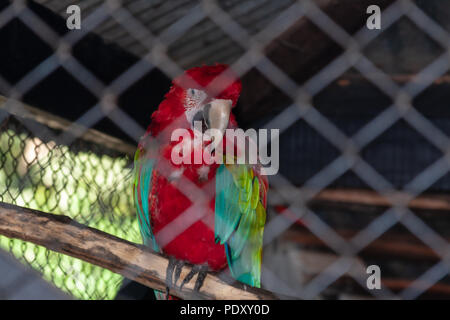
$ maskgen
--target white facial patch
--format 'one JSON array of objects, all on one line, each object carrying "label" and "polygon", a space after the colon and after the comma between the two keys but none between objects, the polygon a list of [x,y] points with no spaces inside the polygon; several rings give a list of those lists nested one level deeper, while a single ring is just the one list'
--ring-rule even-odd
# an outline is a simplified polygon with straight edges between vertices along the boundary
[{"label": "white facial patch", "polygon": [[194,115],[199,111],[201,110],[203,103],[207,97],[207,95],[204,91],[196,89],[192,89],[190,88],[186,90],[185,107],[186,111],[185,113],[188,123],[192,123]]}]

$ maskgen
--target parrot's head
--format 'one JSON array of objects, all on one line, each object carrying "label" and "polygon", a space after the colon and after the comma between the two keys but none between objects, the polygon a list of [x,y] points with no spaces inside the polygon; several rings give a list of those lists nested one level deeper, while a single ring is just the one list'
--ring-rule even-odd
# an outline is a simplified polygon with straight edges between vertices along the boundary
[{"label": "parrot's head", "polygon": [[231,110],[236,104],[242,88],[241,82],[226,64],[217,64],[212,66],[205,66],[192,68],[186,71],[172,82],[172,86],[169,92],[166,94],[165,99],[159,106],[158,110],[153,113],[152,118],[152,123],[149,129],[152,136],[156,136],[162,132],[165,128],[172,124],[176,128],[184,128],[194,130],[194,122],[198,121],[202,123],[202,130],[211,129],[219,129],[223,134],[226,128],[237,126]]}]

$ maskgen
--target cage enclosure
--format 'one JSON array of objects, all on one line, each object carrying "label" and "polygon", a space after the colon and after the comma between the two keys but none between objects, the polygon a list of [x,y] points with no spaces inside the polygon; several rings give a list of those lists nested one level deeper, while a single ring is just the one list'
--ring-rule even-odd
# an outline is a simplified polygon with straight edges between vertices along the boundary
[{"label": "cage enclosure", "polygon": [[[450,199],[449,150],[450,142],[449,79],[450,3],[434,0],[398,0],[362,1],[305,0],[143,1],[73,1],[35,0],[31,1],[0,1],[0,183],[0,203],[66,216],[79,223],[136,244],[142,243],[133,190],[133,161],[138,144],[152,120],[151,116],[168,92],[172,81],[186,70],[204,65],[227,64],[242,82],[241,96],[232,111],[240,128],[279,129],[279,172],[268,177],[267,216],[262,244],[261,297],[319,299],[403,299],[450,298],[449,261]],[[94,264],[38,243],[0,234],[0,247],[40,273],[44,279],[76,299],[107,299],[124,298],[124,272]],[[370,5],[381,9],[381,28],[369,28]],[[368,280],[374,267],[381,271],[381,287],[373,289]],[[81,11],[80,26],[69,28],[72,11],[67,9],[73,5]],[[231,276],[228,269],[213,275],[218,278]],[[148,297],[140,287],[137,298]]]}]

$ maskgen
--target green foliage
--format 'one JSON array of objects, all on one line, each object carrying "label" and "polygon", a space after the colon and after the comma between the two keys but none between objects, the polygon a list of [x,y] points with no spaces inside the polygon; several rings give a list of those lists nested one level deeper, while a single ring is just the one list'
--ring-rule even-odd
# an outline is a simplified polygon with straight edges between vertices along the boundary
[{"label": "green foliage", "polygon": [[[26,133],[17,133],[12,130],[3,130],[0,134],[0,201],[56,214],[65,214],[79,222],[133,242],[141,242],[132,196],[132,177],[131,168],[127,167],[129,160],[126,156],[114,157],[89,151],[75,151],[66,146],[58,146],[52,142],[44,143],[36,138],[30,138]],[[0,236],[0,247],[12,252],[19,260],[31,266],[42,273],[44,279],[52,282],[58,287],[79,299],[114,299],[122,280],[120,275],[71,257],[53,252],[33,244]]]}]

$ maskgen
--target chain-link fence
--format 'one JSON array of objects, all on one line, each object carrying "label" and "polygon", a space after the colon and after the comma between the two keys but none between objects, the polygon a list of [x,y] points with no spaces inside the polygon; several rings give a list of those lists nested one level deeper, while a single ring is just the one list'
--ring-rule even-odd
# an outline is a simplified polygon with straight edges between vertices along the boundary
[{"label": "chain-link fence", "polygon": [[[14,76],[7,76],[9,66],[2,66],[0,90],[5,97],[0,110],[0,201],[69,216],[79,222],[134,242],[141,242],[132,193],[132,166],[133,148],[145,131],[145,124],[157,106],[147,106],[145,121],[130,114],[119,98],[155,68],[170,80],[177,77],[184,69],[205,63],[226,62],[244,82],[242,100],[236,109],[237,119],[246,127],[280,129],[280,174],[269,176],[268,217],[264,233],[262,273],[262,287],[277,293],[299,298],[333,297],[338,298],[366,297],[411,299],[430,296],[450,297],[447,223],[449,151],[447,112],[442,108],[448,81],[450,32],[445,10],[450,7],[436,1],[331,1],[273,1],[257,0],[235,1],[6,1],[0,12],[0,32],[12,32],[8,27],[13,21],[32,31],[45,48],[47,54]],[[122,277],[109,271],[27,242],[0,237],[0,246],[42,273],[43,277],[79,299],[112,299],[119,289]],[[59,70],[71,76],[92,98],[70,122],[22,103],[36,100],[41,107],[48,100],[38,100],[39,90],[58,97],[58,86],[48,89],[43,84]],[[107,64],[90,67],[80,58],[81,44],[93,35],[115,46],[101,46],[104,50],[130,52],[137,58],[108,78],[104,74]],[[202,217],[194,214],[204,197],[203,190],[186,181],[178,188],[194,204],[180,215],[182,223],[169,224],[161,236],[168,243]],[[66,8],[73,4],[81,6],[81,29],[70,31],[55,18],[44,19],[40,4],[67,17]],[[380,29],[368,29],[366,8],[374,3],[382,8]],[[370,289],[367,284],[369,264],[380,266],[382,289]],[[105,119],[129,144],[94,130]],[[64,108],[74,96],[66,96],[55,109],[64,117]],[[224,89],[229,83],[228,75],[223,75]],[[5,54],[27,56],[17,51]],[[142,91],[152,94],[153,86]],[[16,43],[14,48],[27,48]],[[139,107],[148,105],[140,100]]]},{"label": "chain-link fence", "polygon": [[[43,136],[33,134],[26,126],[27,121],[20,117],[10,116],[3,121],[1,135],[2,165],[1,175],[2,183],[1,197],[4,202],[48,212],[65,214],[82,223],[134,242],[139,242],[140,238],[132,200],[130,156],[117,151],[108,149],[97,143],[78,140],[69,146],[59,145]],[[44,278],[79,298],[88,299],[114,298],[122,278],[118,275],[80,260],[56,253],[34,244],[2,237],[1,242],[2,248],[10,250],[16,257],[42,272]],[[52,135],[61,134],[60,130],[49,129]]]}]

